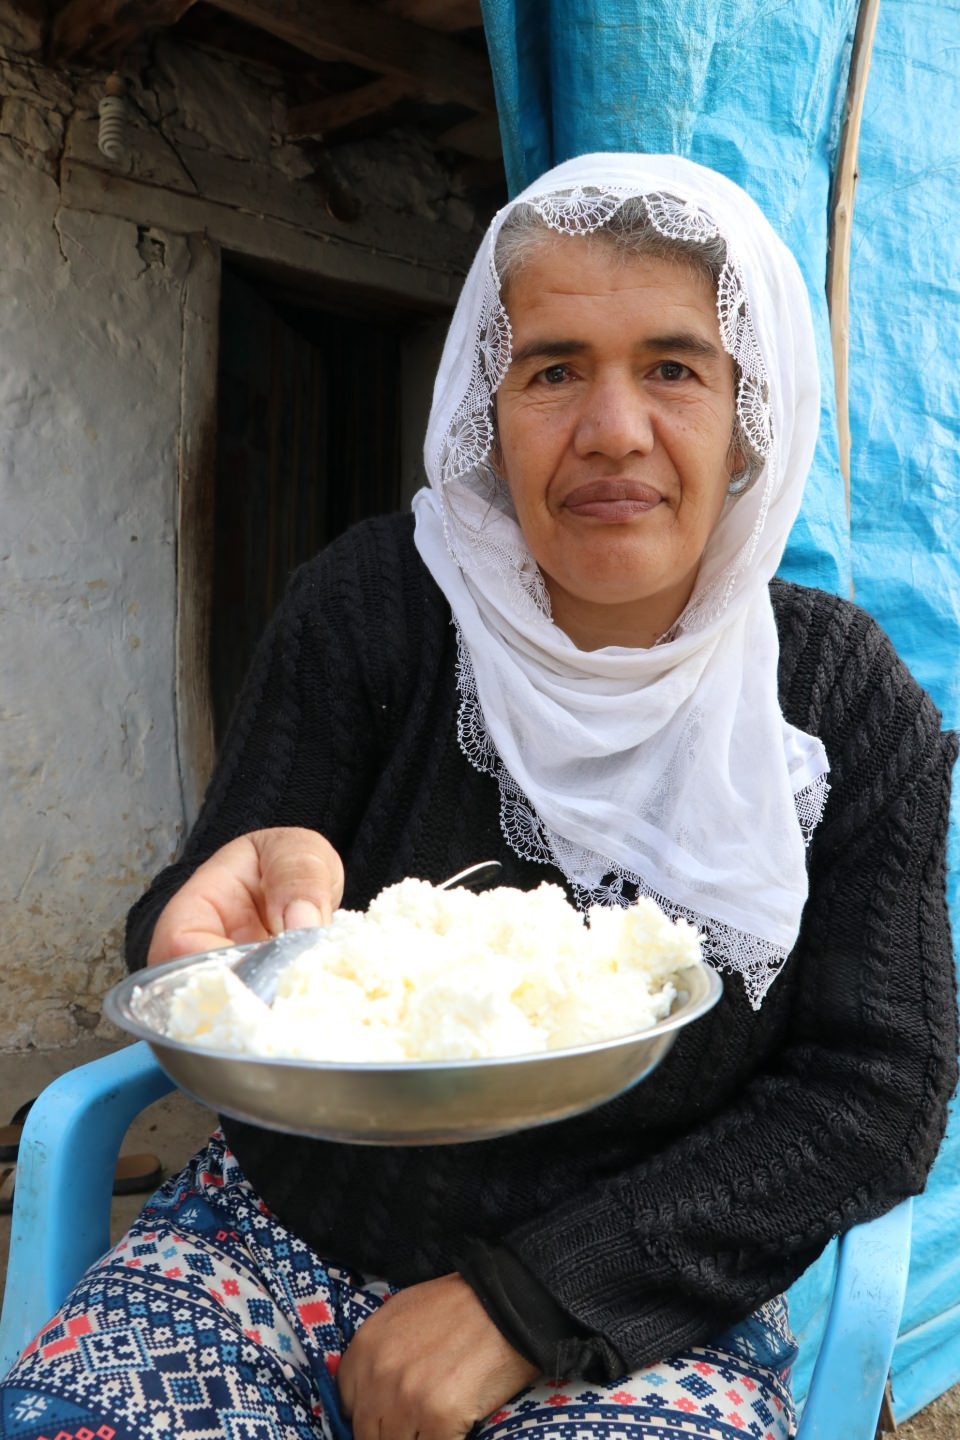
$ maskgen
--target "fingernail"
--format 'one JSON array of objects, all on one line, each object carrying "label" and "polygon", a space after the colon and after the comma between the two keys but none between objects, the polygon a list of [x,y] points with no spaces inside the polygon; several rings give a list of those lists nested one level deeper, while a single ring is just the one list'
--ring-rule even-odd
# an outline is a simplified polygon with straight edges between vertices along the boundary
[{"label": "fingernail", "polygon": [[284,930],[319,927],[323,924],[322,915],[319,909],[311,902],[304,900],[296,900],[287,906],[283,915],[283,926]]}]

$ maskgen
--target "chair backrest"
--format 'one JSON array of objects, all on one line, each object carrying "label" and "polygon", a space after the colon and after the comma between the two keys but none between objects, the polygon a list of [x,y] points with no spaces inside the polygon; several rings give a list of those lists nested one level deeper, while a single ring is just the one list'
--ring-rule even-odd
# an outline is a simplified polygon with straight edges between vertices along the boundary
[{"label": "chair backrest", "polygon": [[19,1147],[8,1266],[0,1326],[0,1375],[5,1372],[85,1271],[108,1248],[112,1180],[119,1149],[128,1126],[139,1112],[175,1087],[142,1041],[63,1075],[44,1090],[29,1112]]},{"label": "chair backrest", "polygon": [[[20,1146],[7,1278],[0,1328],[0,1376],[60,1305],[80,1276],[108,1247],[111,1182],[122,1139],[134,1116],[174,1087],[142,1041],[62,1076],[43,1092],[28,1115]],[[907,1201],[880,1219],[854,1228],[840,1240],[837,1272],[824,1332],[796,1440],[873,1440],[903,1304],[909,1259],[912,1201]]]}]

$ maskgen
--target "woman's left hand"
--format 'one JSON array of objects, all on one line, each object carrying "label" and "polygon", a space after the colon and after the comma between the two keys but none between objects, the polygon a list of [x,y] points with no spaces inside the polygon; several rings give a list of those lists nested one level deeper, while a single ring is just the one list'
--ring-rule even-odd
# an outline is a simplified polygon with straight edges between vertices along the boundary
[{"label": "woman's left hand", "polygon": [[479,1421],[538,1377],[538,1369],[508,1343],[463,1277],[454,1273],[400,1290],[362,1324],[342,1358],[337,1377],[344,1410],[352,1424],[355,1440],[461,1440]]}]

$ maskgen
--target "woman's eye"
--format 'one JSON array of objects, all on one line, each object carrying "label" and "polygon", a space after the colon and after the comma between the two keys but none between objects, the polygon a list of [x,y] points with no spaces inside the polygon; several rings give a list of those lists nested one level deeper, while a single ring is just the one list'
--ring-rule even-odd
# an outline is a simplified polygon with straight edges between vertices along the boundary
[{"label": "woman's eye", "polygon": [[566,365],[562,364],[557,364],[548,367],[539,373],[539,379],[547,385],[558,385],[568,378],[568,370]]},{"label": "woman's eye", "polygon": [[655,368],[658,378],[668,381],[677,381],[685,379],[692,374],[688,367],[679,362],[671,361],[663,361]]}]

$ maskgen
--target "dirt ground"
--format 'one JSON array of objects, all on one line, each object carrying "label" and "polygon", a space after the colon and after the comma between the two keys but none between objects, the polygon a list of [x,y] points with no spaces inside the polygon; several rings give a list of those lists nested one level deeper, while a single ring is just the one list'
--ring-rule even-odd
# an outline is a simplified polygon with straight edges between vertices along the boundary
[{"label": "dirt ground", "polygon": [[960,1386],[956,1386],[910,1420],[899,1425],[896,1430],[897,1440],[960,1440]]},{"label": "dirt ground", "polygon": [[[143,1112],[131,1127],[123,1147],[123,1153],[150,1151],[159,1156],[166,1173],[178,1169],[206,1138],[216,1121],[211,1113],[177,1091]],[[0,1054],[0,1123],[11,1115],[15,1109],[65,1070],[98,1057],[112,1048],[109,1044],[88,1042],[67,1051]],[[897,1440],[960,1440],[960,1384],[910,1420],[896,1427]],[[137,1215],[144,1196],[114,1197],[111,1219],[112,1238],[118,1239]],[[0,1215],[0,1275],[5,1276],[10,1228],[10,1215]]]}]

